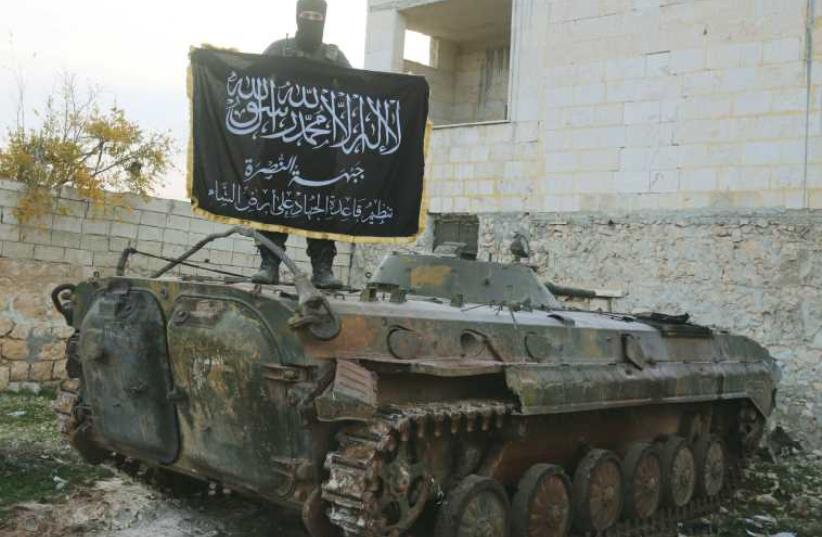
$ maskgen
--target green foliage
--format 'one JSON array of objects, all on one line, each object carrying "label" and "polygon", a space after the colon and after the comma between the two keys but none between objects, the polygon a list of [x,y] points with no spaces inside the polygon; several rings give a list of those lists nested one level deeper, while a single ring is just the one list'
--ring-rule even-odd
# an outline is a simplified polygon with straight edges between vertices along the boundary
[{"label": "green foliage", "polygon": [[91,90],[82,99],[71,76],[65,78],[58,94],[48,99],[43,110],[36,113],[41,124],[35,129],[28,129],[22,121],[8,130],[7,143],[0,150],[0,176],[23,182],[27,186],[14,214],[21,223],[36,220],[44,214],[55,209],[55,194],[63,186],[73,186],[80,195],[101,207],[109,203],[122,204],[121,198],[106,195],[106,193],[133,193],[145,196],[153,192],[160,184],[160,178],[171,167],[170,158],[173,147],[173,140],[168,133],[147,132],[126,117],[123,110],[115,106],[101,112],[97,93]]},{"label": "green foliage", "polygon": [[55,396],[53,392],[43,392],[38,395],[23,393],[0,393],[0,534],[3,534],[3,521],[12,505],[16,503],[47,500],[111,475],[107,468],[87,466],[64,444],[57,431],[55,412],[50,408]]}]

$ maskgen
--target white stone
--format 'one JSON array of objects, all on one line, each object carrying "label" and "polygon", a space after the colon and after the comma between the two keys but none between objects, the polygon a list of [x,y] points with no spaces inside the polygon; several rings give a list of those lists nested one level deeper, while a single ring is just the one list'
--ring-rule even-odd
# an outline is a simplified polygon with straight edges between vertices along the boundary
[{"label": "white stone", "polygon": [[734,100],[733,111],[736,115],[758,115],[768,113],[771,108],[772,96],[770,92],[754,92],[750,93],[745,93],[740,95]]},{"label": "white stone", "polygon": [[656,122],[660,120],[661,108],[661,101],[649,101],[645,102],[625,103],[624,120],[627,125]]},{"label": "white stone", "polygon": [[676,74],[702,70],[705,66],[706,62],[706,53],[705,49],[700,48],[696,49],[676,49],[671,51],[670,64],[670,72]]},{"label": "white stone", "polygon": [[654,53],[646,55],[646,75],[649,77],[660,77],[668,75],[671,73],[671,54],[668,50],[664,52]]},{"label": "white stone", "polygon": [[614,173],[614,185],[616,193],[636,193],[649,192],[650,188],[650,181],[649,172],[643,171],[621,172]]},{"label": "white stone", "polygon": [[689,169],[681,170],[679,180],[679,187],[681,191],[689,192],[712,191],[717,189],[717,175],[715,169],[707,168],[709,169],[699,169],[691,170]]},{"label": "white stone", "polygon": [[644,77],[646,64],[645,59],[640,57],[629,57],[610,60],[606,63],[605,74],[607,80],[619,80],[639,78]]},{"label": "white stone", "polygon": [[120,222],[114,222],[111,226],[111,235],[115,237],[119,237],[132,239],[136,239],[137,237],[138,226],[133,224],[126,223]]},{"label": "white stone", "polygon": [[801,57],[801,48],[802,42],[800,38],[793,37],[764,43],[763,60],[766,63],[781,63],[795,61],[799,61]]}]

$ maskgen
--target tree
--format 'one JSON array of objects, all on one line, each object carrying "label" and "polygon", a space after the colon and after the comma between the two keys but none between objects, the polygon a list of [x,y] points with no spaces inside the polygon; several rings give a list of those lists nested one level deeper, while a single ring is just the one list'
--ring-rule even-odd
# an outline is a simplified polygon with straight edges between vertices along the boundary
[{"label": "tree", "polygon": [[137,124],[127,119],[123,110],[113,106],[104,111],[100,111],[98,91],[90,89],[81,97],[73,76],[65,76],[57,95],[48,98],[42,111],[35,112],[41,121],[37,128],[27,128],[23,114],[18,114],[18,123],[9,129],[5,146],[0,148],[0,176],[23,182],[26,186],[14,215],[22,225],[56,209],[56,194],[62,186],[73,186],[79,194],[99,207],[105,206],[111,198],[107,193],[134,193],[147,197],[161,184],[161,177],[171,166],[170,158],[173,148],[172,137],[166,133],[146,132]]}]

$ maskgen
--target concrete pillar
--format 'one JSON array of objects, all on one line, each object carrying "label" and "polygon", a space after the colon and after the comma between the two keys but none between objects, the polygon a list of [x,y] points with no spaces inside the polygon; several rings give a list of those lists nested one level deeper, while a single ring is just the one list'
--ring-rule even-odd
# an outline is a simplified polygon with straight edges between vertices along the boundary
[{"label": "concrete pillar", "polygon": [[543,57],[545,52],[546,30],[549,21],[550,7],[548,0],[514,0],[513,5],[510,95],[509,119],[513,121],[536,121],[540,118],[542,86],[543,80],[539,73],[543,72]]},{"label": "concrete pillar", "polygon": [[403,62],[406,24],[403,15],[395,9],[371,9],[368,14],[367,27],[367,37],[365,57],[365,68],[371,70],[397,72],[403,72]]}]

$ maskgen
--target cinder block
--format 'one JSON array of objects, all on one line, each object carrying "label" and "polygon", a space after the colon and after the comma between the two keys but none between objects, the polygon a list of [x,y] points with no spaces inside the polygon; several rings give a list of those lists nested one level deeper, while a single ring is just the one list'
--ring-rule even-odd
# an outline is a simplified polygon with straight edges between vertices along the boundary
[{"label": "cinder block", "polygon": [[138,228],[138,234],[137,238],[142,241],[142,240],[151,241],[163,241],[163,228],[156,227],[144,225],[140,225]]},{"label": "cinder block", "polygon": [[139,224],[141,220],[142,212],[133,208],[125,207],[116,207],[104,215],[110,217],[112,221],[117,222],[135,224]]},{"label": "cinder block", "polygon": [[759,74],[757,68],[751,67],[741,67],[743,68],[728,69],[721,72],[717,91],[728,93],[747,91],[756,86],[757,79]]},{"label": "cinder block", "polygon": [[176,258],[180,256],[185,253],[186,249],[183,245],[176,244],[164,243],[162,251],[162,255],[168,257]]},{"label": "cinder block", "polygon": [[743,163],[746,165],[779,165],[781,160],[780,149],[779,144],[764,142],[748,143],[745,147],[743,155]]},{"label": "cinder block", "polygon": [[[577,153],[577,164],[576,169],[582,171],[616,171],[620,169],[620,150],[615,147],[611,149],[600,149],[581,151]],[[590,190],[587,192],[595,192]]]},{"label": "cinder block", "polygon": [[121,222],[113,222],[111,226],[111,230],[110,232],[111,236],[132,239],[137,239],[138,235],[138,226],[134,224],[127,223]]},{"label": "cinder block", "polygon": [[605,65],[605,78],[610,81],[615,80],[620,80],[637,78],[641,78],[645,76],[646,63],[644,58],[640,57],[628,57],[608,60]]},{"label": "cinder block", "polygon": [[606,92],[606,86],[603,82],[598,84],[593,84],[577,86],[573,88],[574,95],[573,100],[573,105],[593,105],[605,102]]},{"label": "cinder block", "polygon": [[94,252],[92,257],[93,267],[97,269],[104,269],[116,267],[120,259],[120,255],[112,252]]},{"label": "cinder block", "polygon": [[718,185],[718,189],[724,191],[743,191],[747,190],[756,191],[760,191],[767,190],[770,186],[771,168],[767,167],[741,167],[736,166],[732,167],[719,169],[717,173]]},{"label": "cinder block", "polygon": [[143,252],[154,255],[162,255],[163,244],[161,242],[153,241],[139,240],[136,245],[136,249]]},{"label": "cinder block", "polygon": [[166,227],[167,217],[167,213],[162,213],[147,211],[143,211],[141,217],[140,223],[143,225],[152,226],[162,228]]},{"label": "cinder block", "polygon": [[651,168],[654,151],[652,148],[634,148],[628,147],[620,150],[619,156],[620,162],[620,171],[640,171],[645,170],[647,175],[647,170]]},{"label": "cinder block", "polygon": [[772,110],[779,113],[790,112],[804,112],[807,105],[807,90],[803,88],[792,89],[773,92]]},{"label": "cinder block", "polygon": [[47,262],[61,262],[64,260],[65,250],[64,248],[50,246],[36,245],[34,251],[34,259]]},{"label": "cinder block", "polygon": [[74,233],[62,231],[52,231],[50,238],[50,245],[66,248],[80,248],[81,236],[79,233]]},{"label": "cinder block", "polygon": [[189,245],[188,233],[172,229],[165,229],[163,233],[163,242],[168,244],[183,245]]},{"label": "cinder block", "polygon": [[85,218],[89,205],[89,201],[82,201],[67,199],[59,199],[57,203],[57,212],[62,215],[74,217],[82,219]]},{"label": "cinder block", "polygon": [[671,74],[670,66],[671,62],[671,55],[669,51],[646,54],[646,71],[645,75],[648,77],[663,77]]},{"label": "cinder block", "polygon": [[763,62],[767,64],[770,63],[782,63],[801,60],[802,48],[802,42],[800,38],[796,37],[792,37],[765,43],[763,53]]},{"label": "cinder block", "polygon": [[83,234],[101,235],[105,235],[109,234],[110,222],[105,220],[86,219],[82,221],[81,230]]},{"label": "cinder block", "polygon": [[545,154],[545,173],[550,173],[574,171],[577,167],[578,163],[577,158],[577,153],[573,151],[568,152],[553,152]]},{"label": "cinder block", "polygon": [[683,95],[696,95],[713,94],[718,92],[723,81],[722,71],[699,71],[686,74],[683,80]]},{"label": "cinder block", "polygon": [[734,99],[733,111],[736,116],[765,114],[770,111],[772,102],[772,96],[770,92],[752,92],[740,95]]},{"label": "cinder block", "polygon": [[210,249],[231,252],[233,251],[233,240],[229,238],[222,238],[214,241],[210,243]]},{"label": "cinder block", "polygon": [[80,245],[80,249],[91,251],[109,252],[108,244],[109,236],[86,235],[81,238]]},{"label": "cinder block", "polygon": [[74,217],[55,215],[52,222],[52,229],[59,231],[63,231],[76,233],[80,233],[82,229],[82,219]]},{"label": "cinder block", "polygon": [[131,205],[137,210],[164,213],[169,213],[175,201],[170,199],[154,198],[148,197],[147,199],[137,195],[133,195],[128,197]]},{"label": "cinder block", "polygon": [[689,192],[702,192],[713,191],[717,189],[717,174],[715,169],[709,168],[705,169],[688,169],[680,171],[680,191]]},{"label": "cinder block", "polygon": [[538,141],[540,137],[540,123],[536,121],[524,121],[515,123],[515,141],[518,143],[529,143]]},{"label": "cinder block", "polygon": [[108,248],[110,252],[118,253],[122,253],[125,249],[130,247],[136,242],[128,239],[111,237],[109,240],[109,246]]},{"label": "cinder block", "polygon": [[627,125],[659,122],[661,115],[661,101],[647,101],[645,102],[626,103],[624,111],[624,121]]},{"label": "cinder block", "polygon": [[621,171],[614,174],[614,182],[615,192],[620,193],[638,193],[649,192],[650,188],[650,179],[649,172],[645,171],[635,171],[625,172]]},{"label": "cinder block", "polygon": [[210,262],[219,265],[224,265],[228,266],[232,264],[232,259],[233,253],[224,251],[216,250],[210,250],[208,257]]},{"label": "cinder block", "polygon": [[190,218],[194,216],[191,203],[187,201],[172,200],[171,205],[171,212],[177,215]]},{"label": "cinder block", "polygon": [[20,233],[19,226],[15,225],[5,224],[0,224],[0,240],[5,241],[18,241],[20,237]]},{"label": "cinder block", "polygon": [[236,252],[232,254],[232,265],[239,267],[243,267],[250,268],[259,266],[259,261],[258,256],[254,255],[244,254]]},{"label": "cinder block", "polygon": [[679,181],[680,171],[675,169],[669,169],[667,170],[651,170],[649,176],[649,191],[656,193],[666,193],[677,192],[680,187]]},{"label": "cinder block", "polygon": [[51,232],[49,228],[45,227],[21,226],[20,229],[20,240],[23,242],[39,245],[51,245]]},{"label": "cinder block", "polygon": [[801,165],[796,165],[792,166],[779,166],[772,169],[770,188],[777,190],[783,189],[787,190],[796,189],[802,189],[804,180],[804,167]]},{"label": "cinder block", "polygon": [[34,257],[34,250],[35,246],[33,244],[29,244],[18,242],[4,242],[3,256],[14,259],[30,259]]},{"label": "cinder block", "polygon": [[189,231],[196,233],[201,233],[205,235],[211,234],[215,232],[215,226],[213,222],[200,218],[196,217],[190,220],[189,227]]},{"label": "cinder block", "polygon": [[4,190],[11,191],[21,192],[25,190],[25,184],[20,182],[9,179],[0,179],[0,190]]},{"label": "cinder block", "polygon": [[0,207],[12,208],[17,207],[19,201],[22,196],[20,192],[10,190],[0,189]]},{"label": "cinder block", "polygon": [[[254,255],[258,253],[258,249],[254,241],[250,239],[240,238],[233,241],[233,251],[239,253],[243,253],[247,254]],[[307,247],[306,243],[303,247]]]},{"label": "cinder block", "polygon": [[64,261],[67,263],[79,266],[91,266],[93,261],[93,255],[89,252],[79,249],[68,248],[65,250]]}]

